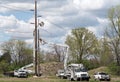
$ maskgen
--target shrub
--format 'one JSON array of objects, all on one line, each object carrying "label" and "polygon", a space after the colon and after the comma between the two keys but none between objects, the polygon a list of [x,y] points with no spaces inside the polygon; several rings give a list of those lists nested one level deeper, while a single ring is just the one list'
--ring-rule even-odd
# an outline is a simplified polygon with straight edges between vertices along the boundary
[{"label": "shrub", "polygon": [[109,65],[109,68],[112,74],[117,75],[119,75],[120,77],[120,66],[119,66],[115,63],[113,63]]},{"label": "shrub", "polygon": [[99,67],[99,64],[94,60],[83,60],[83,64],[88,70],[93,69]]}]

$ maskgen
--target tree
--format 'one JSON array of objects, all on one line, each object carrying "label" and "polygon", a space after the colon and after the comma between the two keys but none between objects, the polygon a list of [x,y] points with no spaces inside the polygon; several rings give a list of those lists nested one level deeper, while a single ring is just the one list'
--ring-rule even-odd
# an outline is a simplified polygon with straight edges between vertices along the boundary
[{"label": "tree", "polygon": [[108,13],[109,25],[108,29],[107,27],[105,34],[106,32],[106,37],[110,38],[109,39],[108,43],[110,47],[112,52],[114,55],[117,65],[119,65],[120,67],[120,6],[116,6],[116,7],[111,8]]},{"label": "tree", "polygon": [[10,66],[5,60],[1,60],[3,61],[0,61],[0,72],[4,73],[5,72],[9,71],[9,66]]},{"label": "tree", "polygon": [[107,66],[111,64],[113,62],[114,58],[114,57],[111,50],[109,45],[108,44],[108,38],[104,37],[105,38],[101,38],[99,41],[99,55],[98,55],[100,59],[100,63],[102,66],[106,66],[107,64]]},{"label": "tree", "polygon": [[65,57],[65,55],[67,52],[67,48],[64,46],[57,45],[53,45],[53,47],[51,47],[55,50],[52,52],[55,52],[57,59],[56,61],[61,62],[63,62]]},{"label": "tree", "polygon": [[77,28],[72,30],[72,34],[67,36],[66,42],[67,46],[68,44],[70,48],[69,49],[71,50],[69,50],[73,58],[73,60],[79,62],[77,63],[81,63],[83,59],[82,60],[83,56],[84,56],[84,57],[88,55],[89,54],[94,54],[96,48],[98,43],[97,44],[97,39],[95,35],[93,34],[94,33],[85,28]]},{"label": "tree", "polygon": [[45,56],[45,62],[56,62],[57,61],[57,57],[56,54],[55,54],[52,52],[46,52],[44,56]]},{"label": "tree", "polygon": [[11,63],[11,57],[9,52],[7,52],[3,54],[0,58],[0,62],[4,61],[9,64]]},{"label": "tree", "polygon": [[14,39],[10,40],[7,42],[3,43],[1,47],[3,52],[4,53],[9,52],[9,53],[11,57],[11,62],[14,66],[15,64],[15,67],[21,67],[22,66],[33,62],[33,58],[32,53],[33,55],[32,51],[33,51],[24,41],[16,40],[12,40]]},{"label": "tree", "polygon": [[11,61],[11,57],[9,53],[10,52],[7,52],[3,54],[0,58],[0,69],[1,71],[0,72],[5,72],[10,70]]}]

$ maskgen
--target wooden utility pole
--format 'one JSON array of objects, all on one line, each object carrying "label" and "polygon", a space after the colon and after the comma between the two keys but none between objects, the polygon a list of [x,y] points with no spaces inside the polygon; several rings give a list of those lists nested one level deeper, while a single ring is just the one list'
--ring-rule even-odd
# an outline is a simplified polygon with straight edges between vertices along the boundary
[{"label": "wooden utility pole", "polygon": [[[38,31],[38,76],[40,76],[41,75],[40,70],[40,46],[39,37],[40,39],[39,28]],[[39,22],[39,21],[38,20],[38,22]]]},{"label": "wooden utility pole", "polygon": [[37,57],[38,53],[37,55],[38,48],[37,43],[37,1],[35,0],[35,8],[34,12],[35,16],[35,32],[34,30],[35,34],[34,38],[35,40],[35,75],[38,76],[38,70],[37,72],[38,66],[38,61]]}]

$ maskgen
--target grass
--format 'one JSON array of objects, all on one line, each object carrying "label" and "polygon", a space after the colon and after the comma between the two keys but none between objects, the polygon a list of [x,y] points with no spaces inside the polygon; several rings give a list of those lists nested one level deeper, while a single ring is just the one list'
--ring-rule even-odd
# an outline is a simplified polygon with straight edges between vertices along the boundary
[{"label": "grass", "polygon": [[[0,77],[0,82],[71,82],[65,79],[61,79],[54,77],[42,77],[34,78],[36,77],[22,78],[18,78],[12,77],[14,78],[10,77],[2,77],[1,79]],[[114,79],[116,78],[112,79],[112,81],[110,82],[120,82],[120,78]],[[89,82],[99,82],[101,81],[96,81],[92,79],[91,78]],[[82,82],[82,81],[71,81],[74,82]],[[83,82],[87,82],[88,81],[84,81]],[[103,82],[104,82],[104,81],[103,80]]]},{"label": "grass", "polygon": [[[0,75],[0,82],[71,82],[65,79],[60,79],[55,76],[45,76],[34,78],[36,77],[23,78],[9,77],[5,77],[2,75]],[[89,73],[91,76],[91,78],[89,82],[99,82],[101,81],[95,81],[93,78],[94,73],[98,71],[103,71],[109,73],[109,71],[107,67],[99,67],[101,68],[94,69],[89,71]],[[120,82],[120,77],[119,76],[115,76],[111,75],[112,80],[109,82]],[[82,82],[82,81],[71,81],[74,82]],[[106,82],[107,81],[103,81],[101,82]],[[88,81],[84,81],[83,82],[87,82]]]}]

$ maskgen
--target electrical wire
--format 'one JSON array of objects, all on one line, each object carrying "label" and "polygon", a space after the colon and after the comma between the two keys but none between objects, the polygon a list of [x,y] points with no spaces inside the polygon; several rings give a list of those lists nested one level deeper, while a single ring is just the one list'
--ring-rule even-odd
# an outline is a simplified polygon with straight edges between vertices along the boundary
[{"label": "electrical wire", "polygon": [[[17,11],[26,13],[30,13],[31,14],[29,9],[29,12],[25,10],[26,11],[22,10],[16,9],[15,10],[15,6],[13,6],[14,8],[10,7],[11,5],[6,6],[2,5],[0,5],[1,6],[5,8],[11,9]],[[41,17],[50,23],[54,25],[58,28],[62,29],[63,30],[67,30],[65,28],[60,25],[54,23],[50,21],[50,20],[43,17]],[[16,8],[20,8],[21,7],[16,7]],[[0,3],[1,3],[1,2],[0,1]]]},{"label": "electrical wire", "polygon": [[26,36],[28,37],[20,36],[10,36],[13,38],[22,38],[23,39],[32,38],[34,37],[30,37]]},{"label": "electrical wire", "polygon": [[9,9],[20,12],[29,14],[33,14],[29,11],[30,12],[26,11],[25,11],[17,9],[10,7],[2,5],[0,5],[2,7]]},{"label": "electrical wire", "polygon": [[50,21],[50,20],[43,17],[42,18],[44,19],[48,22],[54,25],[58,28],[62,29],[63,30],[67,30],[65,28],[60,25],[54,23]]},{"label": "electrical wire", "polygon": [[4,3],[0,1],[1,6],[0,4],[0,6],[4,8],[5,8],[16,11],[29,14],[32,14],[31,10],[21,10],[22,8],[10,5],[6,3]]},{"label": "electrical wire", "polygon": [[48,33],[53,36],[53,33],[50,32],[44,29],[40,28],[42,30]]},{"label": "electrical wire", "polygon": [[24,8],[20,7],[19,7],[8,4],[6,3],[10,3],[8,2],[5,3],[4,1],[4,3],[0,1],[0,4],[4,5],[3,4],[6,6],[8,6],[14,9],[17,8],[18,10],[25,11],[31,11],[29,10],[20,10]]},{"label": "electrical wire", "polygon": [[8,30],[4,30],[4,31],[17,33],[33,33],[31,32],[26,32],[16,31]]},{"label": "electrical wire", "polygon": [[[2,7],[13,10],[25,13],[27,13],[31,14],[29,9],[29,13],[28,10],[27,11],[18,9],[15,8],[19,8],[21,7],[17,7],[9,5],[0,5]],[[65,28],[64,28],[60,25],[54,23],[49,20],[42,17],[44,19],[50,23],[54,25],[58,28],[59,28],[63,30],[65,30]],[[50,34],[51,35],[53,35],[53,33],[51,33],[48,31],[44,29],[39,28],[42,30]],[[14,31],[12,32],[21,33],[33,33],[31,32],[22,32],[18,31]],[[13,31],[9,31],[7,30],[5,31],[11,32]],[[2,3],[1,1],[0,3]],[[13,9],[13,7],[14,7],[14,8]]]}]

